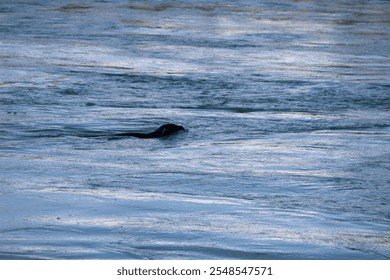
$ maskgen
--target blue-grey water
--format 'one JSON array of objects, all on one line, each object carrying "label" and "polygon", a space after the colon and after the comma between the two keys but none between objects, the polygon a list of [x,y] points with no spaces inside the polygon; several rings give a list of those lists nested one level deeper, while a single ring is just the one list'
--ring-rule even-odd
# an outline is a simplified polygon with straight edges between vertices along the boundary
[{"label": "blue-grey water", "polygon": [[[251,0],[229,1],[166,1],[86,0],[80,1],[0,0],[0,259],[390,259],[390,1],[308,1],[259,1]],[[185,126],[187,131],[165,139],[112,139],[108,135],[127,131],[149,132],[168,121]]]}]

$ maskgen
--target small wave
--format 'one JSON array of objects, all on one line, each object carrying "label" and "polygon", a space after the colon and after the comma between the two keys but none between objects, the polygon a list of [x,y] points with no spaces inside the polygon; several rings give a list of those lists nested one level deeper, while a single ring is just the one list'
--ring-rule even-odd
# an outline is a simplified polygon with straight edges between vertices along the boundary
[{"label": "small wave", "polygon": [[189,246],[173,245],[144,245],[142,246],[136,246],[135,249],[146,251],[151,251],[164,253],[168,252],[172,253],[170,255],[174,252],[179,255],[188,255],[188,257],[193,257],[193,255],[200,256],[204,258],[208,258],[212,257],[220,259],[243,259],[241,260],[258,259],[297,259],[298,256],[293,256],[290,254],[278,252],[257,252],[241,250],[224,248],[213,247],[203,246],[195,246],[187,245]]},{"label": "small wave", "polygon": [[1,252],[0,250],[0,260],[47,260],[47,258],[43,258],[41,255],[27,254],[24,252],[17,252],[13,253],[9,252]]},{"label": "small wave", "polygon": [[173,7],[174,7],[174,5],[165,3],[167,4],[149,5],[144,4],[134,5],[128,5],[127,7],[130,9],[135,10],[152,11],[159,12],[164,11]]},{"label": "small wave", "polygon": [[65,90],[61,90],[61,94],[64,95],[79,95],[79,92],[77,90],[71,89],[63,89]]},{"label": "small wave", "polygon": [[166,3],[162,4],[152,5],[142,4],[128,5],[127,7],[130,9],[135,10],[139,10],[156,12],[160,12],[165,11],[171,9],[178,9],[193,10],[197,10],[205,12],[211,12],[216,10],[216,9],[224,7],[225,6],[209,5],[193,5],[177,4]]},{"label": "small wave", "polygon": [[64,12],[78,12],[86,10],[93,8],[95,7],[90,5],[76,4],[68,4],[63,6],[62,6],[57,9],[58,10]]},{"label": "small wave", "polygon": [[62,137],[66,135],[65,131],[61,129],[49,128],[45,129],[33,129],[26,132],[29,133],[25,136],[32,138],[51,138]]},{"label": "small wave", "polygon": [[71,127],[67,128],[65,127],[63,128],[42,128],[26,130],[20,137],[23,138],[49,138],[72,137],[78,137],[85,138],[92,137],[96,138],[101,137],[107,137],[114,132],[107,130],[108,131],[98,130],[92,130],[75,127]]}]

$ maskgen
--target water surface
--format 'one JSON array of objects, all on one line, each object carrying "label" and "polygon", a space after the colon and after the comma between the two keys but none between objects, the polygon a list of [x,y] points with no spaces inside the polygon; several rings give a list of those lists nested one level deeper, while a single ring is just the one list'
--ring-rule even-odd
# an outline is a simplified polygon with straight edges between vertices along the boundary
[{"label": "water surface", "polygon": [[[0,259],[390,259],[390,84],[388,79],[390,70],[390,3],[386,1],[245,1],[87,1],[79,2],[19,0],[0,4]],[[111,139],[109,135],[125,131],[148,132],[167,122],[184,125],[187,131],[166,139]]]}]

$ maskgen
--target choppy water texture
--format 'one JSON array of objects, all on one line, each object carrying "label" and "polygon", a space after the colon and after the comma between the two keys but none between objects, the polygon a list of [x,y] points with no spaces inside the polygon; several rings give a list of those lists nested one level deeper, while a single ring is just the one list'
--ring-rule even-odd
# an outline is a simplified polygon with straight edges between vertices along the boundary
[{"label": "choppy water texture", "polygon": [[[296,259],[390,259],[390,82],[390,1],[384,1],[144,1],[17,1],[0,1],[0,258],[7,259]],[[148,133],[167,121],[183,125],[188,131],[166,139],[111,139],[106,135],[129,131]]]}]

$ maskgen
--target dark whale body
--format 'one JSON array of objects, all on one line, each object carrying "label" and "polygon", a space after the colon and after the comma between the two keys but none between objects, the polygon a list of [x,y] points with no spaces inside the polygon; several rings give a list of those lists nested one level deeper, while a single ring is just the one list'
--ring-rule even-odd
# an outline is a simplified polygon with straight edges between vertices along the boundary
[{"label": "dark whale body", "polygon": [[134,133],[130,132],[114,134],[113,136],[118,137],[135,137],[144,139],[153,138],[159,138],[169,136],[178,132],[185,129],[184,128],[184,127],[179,125],[173,124],[165,124],[161,126],[156,130],[150,133]]}]

